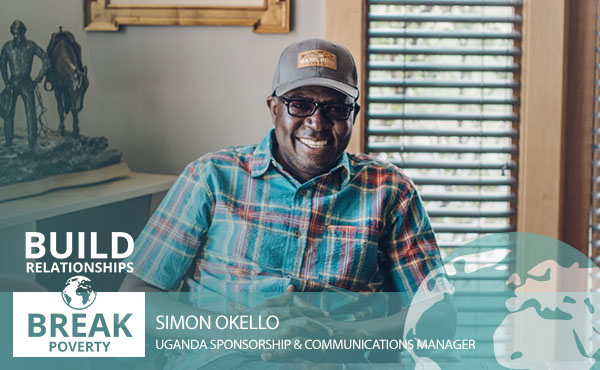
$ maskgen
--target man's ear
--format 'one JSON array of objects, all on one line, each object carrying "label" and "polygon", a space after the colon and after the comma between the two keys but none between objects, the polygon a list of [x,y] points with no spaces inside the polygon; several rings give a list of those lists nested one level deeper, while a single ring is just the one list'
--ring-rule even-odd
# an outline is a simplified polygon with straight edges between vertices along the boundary
[{"label": "man's ear", "polygon": [[268,97],[266,101],[269,108],[270,113],[272,120],[273,123],[275,123],[277,114],[278,106],[278,98],[272,95]]},{"label": "man's ear", "polygon": [[353,122],[355,122],[361,107],[360,106],[358,103],[355,103],[354,114],[354,118]]}]

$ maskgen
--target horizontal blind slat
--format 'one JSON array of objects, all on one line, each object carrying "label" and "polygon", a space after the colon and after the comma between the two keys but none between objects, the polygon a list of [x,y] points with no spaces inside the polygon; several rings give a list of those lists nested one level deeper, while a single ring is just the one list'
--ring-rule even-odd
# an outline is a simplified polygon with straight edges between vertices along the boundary
[{"label": "horizontal blind slat", "polygon": [[410,160],[402,161],[392,160],[391,163],[403,169],[494,169],[499,170],[516,169],[517,167],[516,162],[482,162],[460,161],[416,161]]},{"label": "horizontal blind slat", "polygon": [[482,234],[499,233],[514,232],[516,227],[509,225],[484,225],[446,224],[440,224],[432,223],[432,226],[435,233],[469,233]]},{"label": "horizontal blind slat", "polygon": [[457,192],[449,193],[441,193],[423,192],[419,194],[424,201],[462,202],[512,202],[517,200],[516,194],[510,193],[506,194],[484,193],[472,192],[474,193],[461,193]]},{"label": "horizontal blind slat", "polygon": [[388,62],[372,61],[367,64],[367,69],[371,71],[410,71],[461,72],[518,72],[521,67],[517,64],[487,64],[483,65],[465,64],[443,64],[421,63],[412,62],[404,63],[397,63]]},{"label": "horizontal blind slat", "polygon": [[519,48],[437,48],[415,47],[393,46],[386,46],[376,45],[368,47],[368,52],[372,54],[384,54],[395,55],[399,54],[406,55],[446,55],[469,56],[478,56],[482,55],[489,56],[518,56],[522,53]]},{"label": "horizontal blind slat", "polygon": [[429,208],[428,213],[430,217],[446,217],[469,218],[477,218],[481,217],[488,218],[486,217],[494,218],[511,217],[515,216],[516,212],[511,209],[501,210],[479,209],[449,209],[433,208]]},{"label": "horizontal blind slat", "polygon": [[522,36],[520,32],[490,32],[444,31],[446,32],[428,30],[414,29],[393,29],[377,28],[368,30],[368,36],[372,38],[425,38],[456,39],[520,39]]},{"label": "horizontal blind slat", "polygon": [[403,144],[381,143],[367,143],[367,151],[372,153],[383,152],[419,153],[517,153],[517,145],[502,146],[480,145],[482,146],[470,145],[425,145]]},{"label": "horizontal blind slat", "polygon": [[369,0],[369,4],[374,5],[416,5],[439,6],[472,6],[517,7],[522,6],[522,0]]},{"label": "horizontal blind slat", "polygon": [[420,120],[443,121],[517,121],[519,116],[515,113],[497,114],[488,113],[490,114],[470,113],[442,113],[438,114],[430,113],[415,113],[393,112],[377,112],[367,111],[366,115],[368,119],[391,120]]},{"label": "horizontal blind slat", "polygon": [[469,250],[470,251],[480,249],[488,250],[495,249],[509,249],[511,250],[515,249],[510,246],[503,245],[499,244],[495,245],[476,246],[472,246],[468,244],[449,243],[443,242],[439,242],[438,246],[445,249],[468,248]]},{"label": "horizontal blind slat", "polygon": [[449,137],[453,136],[474,137],[518,137],[518,131],[515,129],[483,129],[479,130],[459,129],[413,129],[407,128],[385,127],[370,126],[367,130],[367,134],[371,136],[432,136]]},{"label": "horizontal blind slat", "polygon": [[516,178],[508,176],[503,177],[491,176],[482,177],[448,176],[427,177],[425,176],[413,176],[412,179],[418,185],[447,185],[449,186],[453,185],[458,186],[499,186],[516,185]]},{"label": "horizontal blind slat", "polygon": [[519,88],[520,84],[516,81],[481,81],[459,80],[435,80],[413,79],[388,79],[372,78],[367,81],[368,87],[397,87],[401,88],[408,87],[421,87],[425,88],[429,87],[434,88],[475,88],[490,89],[499,88],[514,89]]},{"label": "horizontal blind slat", "polygon": [[482,105],[515,105],[519,103],[518,99],[514,97],[459,97],[427,96],[416,96],[395,95],[391,96],[368,96],[366,100],[370,103],[407,104],[459,104]]},{"label": "horizontal blind slat", "polygon": [[520,24],[522,21],[522,17],[517,15],[509,16],[493,16],[471,15],[469,14],[465,15],[427,14],[423,13],[419,14],[397,14],[371,13],[368,16],[368,20],[372,22],[442,22],[465,23],[505,23]]}]

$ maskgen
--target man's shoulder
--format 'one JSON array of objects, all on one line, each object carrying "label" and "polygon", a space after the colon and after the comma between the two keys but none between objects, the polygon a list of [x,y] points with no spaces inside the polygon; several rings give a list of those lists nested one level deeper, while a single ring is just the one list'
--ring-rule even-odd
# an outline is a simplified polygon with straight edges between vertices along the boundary
[{"label": "man's shoulder", "polygon": [[7,41],[3,44],[2,49],[3,52],[8,50],[14,47],[14,40],[11,40]]},{"label": "man's shoulder", "polygon": [[401,185],[409,189],[413,189],[415,186],[413,181],[404,171],[394,164],[381,160],[373,156],[362,153],[352,154],[354,153],[348,153],[349,162],[356,176],[364,176],[368,178],[371,183],[388,185],[392,184],[397,185]]},{"label": "man's shoulder", "polygon": [[35,41],[27,39],[26,42],[26,47],[29,49],[41,49],[41,48]]}]

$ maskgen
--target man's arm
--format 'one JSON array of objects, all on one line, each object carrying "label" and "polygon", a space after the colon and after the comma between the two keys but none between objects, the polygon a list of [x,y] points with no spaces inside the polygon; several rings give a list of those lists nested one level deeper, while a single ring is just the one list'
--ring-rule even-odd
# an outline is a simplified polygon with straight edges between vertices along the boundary
[{"label": "man's arm", "polygon": [[44,50],[40,48],[37,44],[33,43],[34,47],[34,55],[38,56],[41,59],[42,63],[42,67],[41,67],[37,77],[33,80],[36,84],[41,82],[50,67],[50,62],[48,57]]},{"label": "man's arm", "polygon": [[132,288],[143,291],[172,291],[177,290],[188,271],[192,270],[200,249],[203,248],[204,236],[210,227],[213,205],[214,201],[211,190],[201,177],[202,170],[201,164],[194,162],[187,166],[174,183],[154,213],[150,218],[135,242],[134,249],[126,261],[132,264],[133,273],[127,275],[121,288],[123,290]]},{"label": "man's arm", "polygon": [[[396,206],[392,211],[393,220],[390,230],[380,242],[380,247],[386,256],[387,262],[386,266],[390,275],[393,292],[372,294],[387,294],[390,300],[395,299],[397,301],[390,304],[393,314],[373,319],[352,322],[342,321],[326,318],[318,320],[333,330],[333,337],[344,339],[405,339],[405,328],[414,329],[413,335],[421,339],[451,339],[455,336],[456,322],[456,311],[452,296],[452,288],[447,279],[429,218],[416,191],[412,190],[398,200]],[[269,357],[273,359],[285,359],[291,355],[284,351],[273,351]],[[421,286],[426,284],[433,289],[426,289],[417,296],[417,292]]]},{"label": "man's arm", "polygon": [[[408,309],[412,305],[423,305],[428,299],[438,300],[428,318],[435,329],[440,335],[449,338],[454,337],[456,322],[456,312],[452,297],[453,288],[447,278],[433,229],[421,198],[411,182],[396,202],[396,206],[392,213],[394,220],[392,228],[387,238],[382,241],[381,245],[389,263],[390,275],[394,291],[398,292],[402,305]],[[406,320],[399,320],[402,324],[402,331],[395,333],[404,333],[404,325]],[[439,300],[442,293],[443,299]],[[426,333],[432,333],[429,329]]]},{"label": "man's arm", "polygon": [[2,77],[3,82],[5,86],[8,86],[9,82],[8,69],[7,71],[8,57],[7,44],[5,44],[2,48],[1,52],[0,53],[0,70]]}]

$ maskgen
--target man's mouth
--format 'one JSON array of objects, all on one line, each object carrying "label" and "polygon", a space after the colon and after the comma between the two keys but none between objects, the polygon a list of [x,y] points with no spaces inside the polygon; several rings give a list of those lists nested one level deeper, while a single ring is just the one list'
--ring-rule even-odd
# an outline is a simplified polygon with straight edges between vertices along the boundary
[{"label": "man's mouth", "polygon": [[299,138],[300,141],[304,144],[310,148],[314,149],[318,149],[324,147],[326,144],[327,146],[327,140],[315,140],[304,138]]}]

